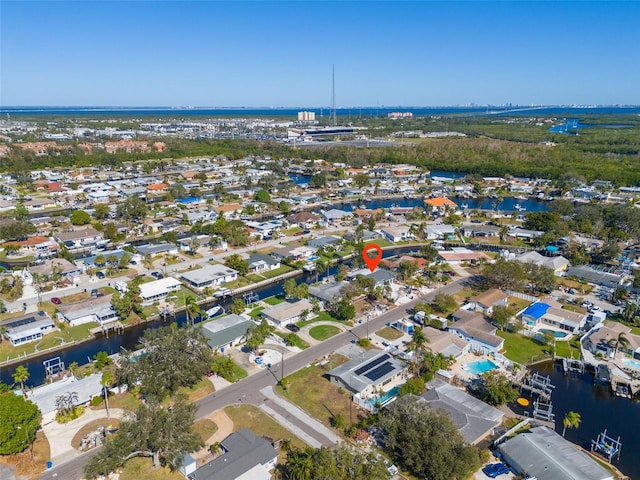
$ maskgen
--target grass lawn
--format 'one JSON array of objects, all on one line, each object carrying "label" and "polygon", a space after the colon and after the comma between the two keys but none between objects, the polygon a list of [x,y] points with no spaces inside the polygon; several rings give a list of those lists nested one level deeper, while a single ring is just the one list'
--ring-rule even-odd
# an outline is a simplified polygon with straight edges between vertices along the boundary
[{"label": "grass lawn", "polygon": [[375,244],[381,247],[385,247],[393,245],[391,242],[383,238],[377,238],[367,242],[367,244]]},{"label": "grass lawn", "polygon": [[452,295],[457,302],[461,303],[468,299],[469,298],[478,294],[478,290],[470,288],[465,288]]},{"label": "grass lawn", "polygon": [[195,293],[185,287],[181,287],[178,291],[172,293],[167,297],[168,301],[173,301],[176,307],[177,308],[185,306],[185,299],[188,297],[196,297]]},{"label": "grass lawn", "polygon": [[211,420],[206,418],[202,418],[194,422],[191,430],[199,435],[203,442],[206,442],[218,429],[217,424]]},{"label": "grass lawn", "polygon": [[132,458],[126,462],[120,475],[120,480],[138,480],[142,479],[147,480],[184,480],[185,477],[177,470],[172,471],[167,467],[160,467],[153,469],[151,458]]},{"label": "grass lawn", "polygon": [[404,335],[403,334],[402,332],[394,328],[388,326],[376,332],[377,335],[388,340],[395,340],[400,338]]},{"label": "grass lawn", "polygon": [[532,302],[529,301],[525,299],[523,299],[516,297],[510,296],[508,299],[508,304],[515,312],[519,312],[529,306]]},{"label": "grass lawn", "polygon": [[264,280],[265,279],[261,276],[256,274],[248,274],[246,277],[249,281],[253,283],[257,283]]},{"label": "grass lawn", "polygon": [[225,413],[230,417],[233,422],[235,431],[245,428],[251,429],[256,435],[261,436],[268,437],[274,440],[285,439],[290,439],[292,446],[300,448],[306,448],[307,444],[277,422],[271,417],[256,407],[251,405],[240,405],[238,406],[230,406],[225,408]]},{"label": "grass lawn", "polygon": [[565,304],[560,308],[570,311],[582,314],[586,314],[587,310],[584,308],[575,305],[569,304]]},{"label": "grass lawn", "polygon": [[[109,400],[109,408],[118,408],[130,411],[134,411],[142,404],[141,400],[134,395],[129,392],[123,392],[125,393],[112,395],[110,393]],[[105,410],[104,402],[95,407],[89,407],[93,410]]]},{"label": "grass lawn", "polygon": [[178,393],[182,393],[186,394],[190,402],[196,401],[214,392],[215,390],[214,386],[207,378],[203,378],[203,379],[192,387],[186,388],[180,388]]},{"label": "grass lawn", "polygon": [[505,356],[513,361],[524,365],[534,357],[542,358],[545,354],[545,350],[549,350],[549,347],[541,344],[527,337],[513,332],[503,331],[498,331],[496,334],[505,340],[504,344],[506,349]]},{"label": "grass lawn", "polygon": [[[313,365],[286,377],[289,381],[289,386],[286,391],[279,387],[277,392],[298,406],[330,428],[330,419],[335,415],[341,414],[345,419],[349,419],[350,398],[347,392],[330,382],[324,375],[330,370],[349,360],[345,357],[340,355],[331,355],[329,363],[323,366]],[[353,408],[354,413],[353,419],[355,422],[357,409]]]},{"label": "grass lawn", "polygon": [[273,278],[275,277],[294,270],[295,269],[286,265],[281,265],[279,268],[261,273],[261,277],[262,276],[267,279]]},{"label": "grass lawn", "polygon": [[235,289],[249,285],[253,284],[255,282],[252,282],[249,278],[245,277],[238,277],[238,279],[234,281],[225,283],[224,287],[232,290]]},{"label": "grass lawn", "polygon": [[297,326],[302,327],[315,322],[322,321],[331,321],[343,324],[347,324],[349,323],[342,322],[333,317],[328,313],[324,311],[320,311],[318,315],[309,320],[301,321],[296,323]]},{"label": "grass lawn", "polygon": [[285,298],[283,296],[277,295],[275,296],[269,297],[263,300],[262,301],[267,304],[273,306],[277,305],[281,303],[285,302]]},{"label": "grass lawn", "polygon": [[277,332],[273,332],[278,336],[286,340],[289,345],[297,347],[303,350],[311,346],[306,342],[303,339],[293,332],[289,333]]},{"label": "grass lawn", "polygon": [[573,340],[571,341],[555,341],[555,350],[556,356],[567,358],[572,358],[576,359],[580,358],[580,354],[581,354],[578,341]]},{"label": "grass lawn", "polygon": [[327,339],[341,332],[340,328],[330,325],[318,325],[310,328],[309,335],[314,339],[322,341]]},{"label": "grass lawn", "polygon": [[255,319],[259,319],[261,316],[261,312],[266,308],[264,307],[258,307],[254,309],[249,313],[249,316]]}]

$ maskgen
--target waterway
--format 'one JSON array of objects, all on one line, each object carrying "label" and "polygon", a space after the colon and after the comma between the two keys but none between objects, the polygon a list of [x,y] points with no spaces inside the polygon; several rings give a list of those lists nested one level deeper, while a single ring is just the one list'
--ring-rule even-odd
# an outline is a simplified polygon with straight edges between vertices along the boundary
[{"label": "waterway", "polygon": [[555,387],[551,397],[556,420],[556,431],[562,434],[564,416],[571,410],[581,414],[581,423],[579,429],[567,429],[565,437],[589,451],[592,439],[597,439],[597,435],[607,429],[607,434],[616,439],[619,435],[622,444],[620,460],[614,460],[613,464],[632,479],[640,479],[640,404],[638,400],[633,401],[613,395],[608,384],[594,383],[594,378],[590,373],[564,375],[560,366],[549,362],[535,366],[534,370],[551,377],[551,382]]},{"label": "waterway", "polygon": [[[130,350],[135,349],[145,330],[151,328],[158,328],[176,321],[179,326],[185,325],[186,319],[184,312],[180,312],[174,317],[168,317],[167,321],[160,319],[140,324],[134,327],[128,328],[121,334],[110,334],[109,337],[99,336],[54,352],[48,352],[40,356],[30,357],[20,364],[29,369],[30,377],[26,384],[31,387],[43,384],[45,380],[44,360],[57,357],[67,366],[75,361],[80,365],[89,363],[95,354],[101,351],[105,351],[110,355],[118,353],[123,349]],[[283,293],[283,279],[273,283],[256,289],[249,292],[257,295],[259,300]],[[15,371],[16,363],[8,366],[4,365],[0,366],[0,381],[9,384],[14,384],[11,374]],[[383,251],[383,258],[419,250],[415,247],[400,247]],[[234,297],[229,297],[221,301],[213,301],[201,306],[206,310],[216,304],[221,304],[228,312],[234,298],[242,298],[242,294]],[[303,282],[312,283],[316,282],[316,273],[309,273],[294,277],[298,283]],[[330,266],[323,275],[335,275],[340,263]]]}]

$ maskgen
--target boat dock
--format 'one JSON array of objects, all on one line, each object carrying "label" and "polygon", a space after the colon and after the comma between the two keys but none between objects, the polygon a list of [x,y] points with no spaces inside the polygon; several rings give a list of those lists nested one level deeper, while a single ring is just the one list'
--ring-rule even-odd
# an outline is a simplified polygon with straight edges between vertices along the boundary
[{"label": "boat dock", "polygon": [[117,333],[122,333],[124,330],[124,325],[119,321],[115,321],[109,323],[105,325],[100,325],[100,326],[89,329],[89,332],[95,336],[102,334],[108,336],[109,332],[113,331]]},{"label": "boat dock", "polygon": [[582,374],[584,372],[585,366],[584,362],[581,360],[562,358],[561,359],[563,371],[565,374],[575,372]]}]

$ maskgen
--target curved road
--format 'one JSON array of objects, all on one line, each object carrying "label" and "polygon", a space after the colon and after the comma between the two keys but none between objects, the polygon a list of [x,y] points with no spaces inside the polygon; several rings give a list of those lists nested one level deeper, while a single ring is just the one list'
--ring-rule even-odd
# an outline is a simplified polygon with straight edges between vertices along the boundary
[{"label": "curved road", "polygon": [[[386,323],[395,321],[408,315],[413,306],[417,303],[423,301],[432,302],[438,293],[452,294],[464,288],[468,283],[469,279],[460,279],[431,292],[425,296],[419,297],[406,304],[390,310],[369,321],[368,327],[366,321],[346,332],[341,333],[305,350],[286,360],[283,370],[285,376],[289,375],[334,352],[340,348],[349,344],[352,340],[366,336],[367,327],[371,333],[383,327]],[[246,403],[257,405],[269,400],[259,392],[263,388],[276,385],[281,376],[282,366],[278,363],[271,368],[250,376],[236,383],[197,401],[196,420],[205,417],[217,410],[233,404]],[[48,480],[59,479],[71,480],[83,478],[82,470],[91,453],[78,458],[47,471],[39,478]],[[286,417],[291,420],[294,418]]]}]

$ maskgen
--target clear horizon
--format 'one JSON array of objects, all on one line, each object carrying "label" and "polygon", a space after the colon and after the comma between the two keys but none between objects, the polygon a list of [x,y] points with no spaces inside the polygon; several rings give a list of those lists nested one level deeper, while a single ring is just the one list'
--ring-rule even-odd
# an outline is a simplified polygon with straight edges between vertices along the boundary
[{"label": "clear horizon", "polygon": [[635,61],[640,40],[640,1],[549,2],[433,1],[299,1],[183,1],[27,1],[3,0],[0,4],[0,106],[86,106],[150,108],[160,106],[211,108],[292,108],[296,105],[326,108],[332,104],[332,68],[335,64],[335,104],[337,108],[370,108],[388,106],[548,106],[639,105],[640,65]]}]

